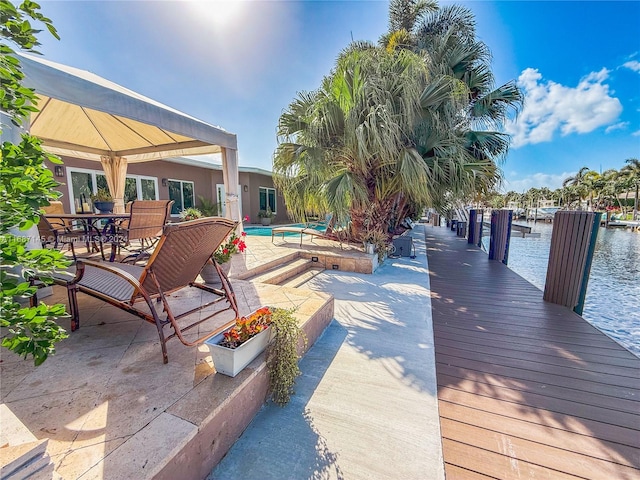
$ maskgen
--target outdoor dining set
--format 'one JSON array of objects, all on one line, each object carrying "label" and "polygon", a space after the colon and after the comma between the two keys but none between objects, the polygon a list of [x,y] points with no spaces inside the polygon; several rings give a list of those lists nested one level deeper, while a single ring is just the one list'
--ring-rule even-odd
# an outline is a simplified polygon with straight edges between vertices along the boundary
[{"label": "outdoor dining set", "polygon": [[[226,275],[215,261],[212,255],[237,226],[236,222],[220,217],[209,217],[177,223],[167,223],[173,201],[135,200],[128,205],[125,213],[93,214],[89,213],[71,214],[61,213],[59,204],[49,207],[41,218],[39,229],[44,244],[51,243],[54,248],[69,245],[74,261],[67,271],[53,274],[53,282],[67,289],[72,332],[80,328],[80,315],[77,297],[78,292],[92,296],[126,311],[156,325],[161,345],[164,364],[168,362],[166,342],[175,336],[186,346],[196,345],[230,327],[238,316],[238,309],[233,289]],[[187,311],[181,306],[180,313],[174,313],[176,300],[171,295],[180,290],[196,288],[208,295]],[[197,339],[187,338],[184,333],[226,310],[234,310],[234,318],[199,335]],[[199,276],[200,271],[207,262],[213,263],[220,279],[217,285],[206,285]],[[102,262],[78,257],[73,243],[85,244],[88,253],[100,253]],[[227,307],[208,309],[205,315],[196,313],[222,301]],[[103,252],[106,244],[112,245],[108,260]],[[35,296],[31,302],[38,302]]]}]

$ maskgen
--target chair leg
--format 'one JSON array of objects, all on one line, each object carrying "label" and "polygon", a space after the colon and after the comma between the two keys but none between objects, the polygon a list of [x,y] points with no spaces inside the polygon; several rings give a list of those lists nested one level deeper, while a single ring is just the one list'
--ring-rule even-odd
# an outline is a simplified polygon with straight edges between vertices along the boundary
[{"label": "chair leg", "polygon": [[77,300],[77,290],[75,286],[66,285],[69,306],[71,317],[71,331],[79,330],[79,310]]}]

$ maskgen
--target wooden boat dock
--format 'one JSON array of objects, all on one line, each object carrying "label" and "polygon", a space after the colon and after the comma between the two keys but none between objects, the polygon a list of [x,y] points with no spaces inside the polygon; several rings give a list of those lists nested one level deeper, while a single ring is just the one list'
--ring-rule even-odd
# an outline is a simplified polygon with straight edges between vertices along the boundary
[{"label": "wooden boat dock", "polygon": [[[525,225],[523,225],[512,223],[511,228],[512,232],[516,232],[520,233],[522,237],[531,236],[541,236],[538,232],[537,234],[532,233],[532,227]],[[483,226],[488,229],[492,228],[490,222],[483,222]]]},{"label": "wooden boat dock", "polygon": [[567,308],[543,301],[541,291],[498,261],[489,261],[487,254],[445,228],[425,227],[431,289],[439,407],[446,475],[448,479],[572,479],[577,478],[626,480],[640,479],[640,359],[635,356]]}]

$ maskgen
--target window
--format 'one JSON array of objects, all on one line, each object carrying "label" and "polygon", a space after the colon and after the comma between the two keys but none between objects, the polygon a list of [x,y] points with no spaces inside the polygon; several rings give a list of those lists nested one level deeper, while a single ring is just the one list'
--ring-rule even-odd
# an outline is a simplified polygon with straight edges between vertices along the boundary
[{"label": "window", "polygon": [[194,197],[194,182],[177,180],[168,180],[169,199],[174,201],[171,211],[171,216],[178,216],[183,209],[195,206]]},{"label": "window", "polygon": [[128,175],[126,179],[124,197],[124,203],[137,199],[142,200],[157,200],[158,198],[157,178],[137,175]]},{"label": "window", "polygon": [[[68,168],[71,199],[75,199],[71,202],[72,213],[77,213],[80,203],[82,197],[88,200],[91,194],[102,188],[108,189],[106,177],[102,171],[77,168]],[[127,175],[125,184],[124,203],[137,199],[146,200],[158,200],[157,178],[137,175]]]},{"label": "window", "polygon": [[276,191],[274,188],[264,187],[259,187],[259,194],[260,210],[267,210],[269,207],[273,213],[277,213],[276,204]]}]

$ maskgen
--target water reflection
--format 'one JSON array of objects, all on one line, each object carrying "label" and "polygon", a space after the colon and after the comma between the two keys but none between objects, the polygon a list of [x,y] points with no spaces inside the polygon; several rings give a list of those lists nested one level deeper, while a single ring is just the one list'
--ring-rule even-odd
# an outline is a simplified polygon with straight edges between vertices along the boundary
[{"label": "water reflection", "polygon": [[[640,357],[640,234],[620,229],[607,229],[601,228],[598,235],[591,273],[588,285],[583,317],[636,355]],[[514,232],[511,238],[508,266],[543,291],[545,282],[552,230],[552,224],[528,222],[533,232],[540,233],[540,238],[529,237],[523,238]]]}]

